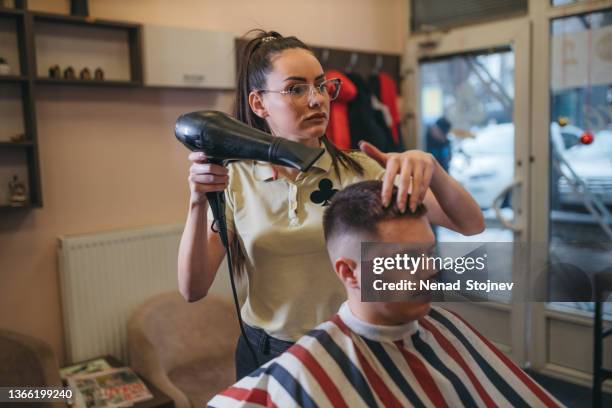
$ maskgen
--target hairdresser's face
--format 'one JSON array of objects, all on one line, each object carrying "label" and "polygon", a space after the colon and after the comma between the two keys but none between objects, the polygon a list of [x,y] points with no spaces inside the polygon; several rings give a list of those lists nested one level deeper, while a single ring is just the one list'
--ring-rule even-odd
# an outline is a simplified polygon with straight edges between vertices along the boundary
[{"label": "hairdresser's face", "polygon": [[[303,102],[296,101],[291,95],[265,92],[261,94],[264,111],[264,116],[273,134],[306,144],[318,145],[318,138],[324,134],[328,123],[330,102],[329,98],[315,91]],[[303,83],[318,85],[325,79],[321,65],[315,56],[307,50],[296,48],[282,51],[271,58],[272,68],[267,77],[266,89],[275,91],[288,90],[292,85]]]}]

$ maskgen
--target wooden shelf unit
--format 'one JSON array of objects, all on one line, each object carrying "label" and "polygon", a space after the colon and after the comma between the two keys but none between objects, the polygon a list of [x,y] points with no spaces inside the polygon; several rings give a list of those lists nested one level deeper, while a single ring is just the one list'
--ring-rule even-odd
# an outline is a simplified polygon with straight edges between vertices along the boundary
[{"label": "wooden shelf unit", "polygon": [[130,81],[108,80],[99,81],[99,80],[66,79],[60,78],[59,79],[46,77],[38,77],[34,80],[36,84],[47,85],[89,86],[100,87],[137,87],[142,86],[142,82],[138,81]]},{"label": "wooden shelf unit", "polygon": [[[15,0],[15,8],[0,7],[0,19],[14,20],[19,58],[19,72],[13,72],[9,75],[0,75],[0,87],[11,86],[18,86],[20,90],[25,140],[17,142],[6,140],[0,141],[0,152],[6,152],[12,149],[25,155],[25,162],[27,166],[27,186],[29,202],[23,206],[13,207],[7,201],[8,197],[0,197],[0,210],[27,209],[42,207],[43,201],[38,148],[35,101],[37,88],[43,86],[63,86],[125,88],[139,87],[143,86],[142,49],[142,25],[134,23],[35,11],[28,11],[27,0]],[[86,30],[89,28],[107,30],[118,32],[125,31],[128,44],[128,50],[129,80],[90,80],[54,78],[40,76],[37,70],[36,39],[36,28],[43,24],[56,24],[60,26],[76,26]],[[0,183],[8,183],[9,180],[0,180]],[[0,160],[0,166],[4,165]]]},{"label": "wooden shelf unit", "polygon": [[0,83],[21,83],[26,82],[28,81],[28,77],[23,75],[0,75]]}]

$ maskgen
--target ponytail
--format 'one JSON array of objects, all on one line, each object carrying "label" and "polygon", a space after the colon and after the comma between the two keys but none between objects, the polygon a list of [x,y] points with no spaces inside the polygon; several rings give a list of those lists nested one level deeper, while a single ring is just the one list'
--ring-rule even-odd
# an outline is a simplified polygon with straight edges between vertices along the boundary
[{"label": "ponytail", "polygon": [[[272,70],[272,56],[285,50],[298,48],[306,50],[314,54],[308,46],[294,36],[284,37],[276,31],[267,31],[256,29],[248,32],[245,36],[255,33],[255,37],[249,40],[240,52],[237,82],[233,113],[236,119],[252,127],[267,133],[272,133],[266,121],[253,112],[249,104],[249,94],[254,90],[265,89],[267,74]],[[339,150],[324,134],[320,140],[332,158],[332,165],[339,179],[340,173],[339,164],[362,176],[364,172],[363,167],[346,153]],[[237,231],[230,245],[230,250],[234,272],[240,278],[246,274],[246,258],[239,240]]]}]

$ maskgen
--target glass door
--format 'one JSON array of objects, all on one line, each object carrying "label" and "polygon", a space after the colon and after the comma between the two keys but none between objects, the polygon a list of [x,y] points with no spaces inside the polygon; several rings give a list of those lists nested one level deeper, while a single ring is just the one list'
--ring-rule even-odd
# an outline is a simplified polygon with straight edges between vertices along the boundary
[{"label": "glass door", "polygon": [[[558,18],[551,21],[551,34],[550,132],[549,195],[550,255],[564,262],[579,264],[590,273],[598,272],[592,269],[599,263],[612,265],[612,253],[606,251],[606,244],[600,250],[598,244],[612,241],[612,10],[604,10]],[[592,302],[556,302],[552,299],[552,306],[593,312]],[[612,304],[608,305],[612,313]]]},{"label": "glass door", "polygon": [[[534,111],[533,133],[547,136],[533,139],[532,146],[536,161],[532,175],[533,194],[530,212],[534,214],[530,240],[545,243],[548,249],[549,264],[563,266],[548,270],[548,301],[533,304],[532,327],[535,342],[529,357],[535,369],[552,375],[561,376],[589,386],[593,354],[593,283],[595,274],[612,268],[612,3],[554,0],[549,5],[544,2],[533,2],[533,16],[538,28],[534,33],[534,46],[540,50],[533,59],[533,82],[539,86],[533,90]],[[565,299],[554,291],[565,282],[571,282],[571,295]],[[612,365],[612,341],[604,346],[605,365]],[[605,319],[612,320],[612,301],[604,304]]]},{"label": "glass door", "polygon": [[[467,237],[439,227],[435,228],[438,242],[521,242],[527,238],[528,193],[529,141],[530,126],[529,115],[529,77],[530,25],[527,19],[517,19],[456,29],[446,33],[433,33],[411,36],[404,60],[407,72],[412,74],[405,83],[409,106],[413,108],[413,125],[409,132],[418,135],[416,147],[432,153],[444,168],[472,194],[482,209],[486,220],[486,230],[477,236]],[[501,300],[494,302],[460,302],[444,305],[459,312],[475,325],[518,363],[525,362],[525,305]],[[509,275],[513,276],[513,256],[511,252],[506,260],[496,260],[509,270]]]},{"label": "glass door", "polygon": [[[509,44],[498,48],[481,50],[447,56],[423,58],[419,61],[421,144],[423,149],[433,154],[445,170],[468,190],[481,207],[487,223],[487,228],[483,233],[468,239],[480,242],[513,242],[515,229],[511,224],[514,220],[512,197],[514,187],[520,184],[515,174],[515,128],[514,123],[515,55]],[[437,239],[442,242],[464,241],[466,237],[444,228],[437,228]]]}]

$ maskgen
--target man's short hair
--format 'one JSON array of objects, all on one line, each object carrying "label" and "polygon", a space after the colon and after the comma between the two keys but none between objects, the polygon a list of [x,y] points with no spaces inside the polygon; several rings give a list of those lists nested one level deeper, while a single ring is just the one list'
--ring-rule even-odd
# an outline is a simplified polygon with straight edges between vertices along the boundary
[{"label": "man's short hair", "polygon": [[420,218],[428,211],[423,204],[419,204],[413,213],[408,206],[410,194],[407,198],[406,212],[402,213],[396,205],[397,195],[397,187],[393,188],[391,203],[388,207],[383,207],[381,198],[382,186],[382,181],[376,180],[370,180],[353,184],[336,193],[324,213],[323,218],[324,235],[327,242],[338,236],[357,233],[366,235],[373,238],[377,238],[378,232],[377,227],[380,222],[398,218]]},{"label": "man's short hair", "polygon": [[435,123],[438,128],[446,135],[450,130],[452,126],[452,125],[448,119],[444,117],[440,117]]}]

